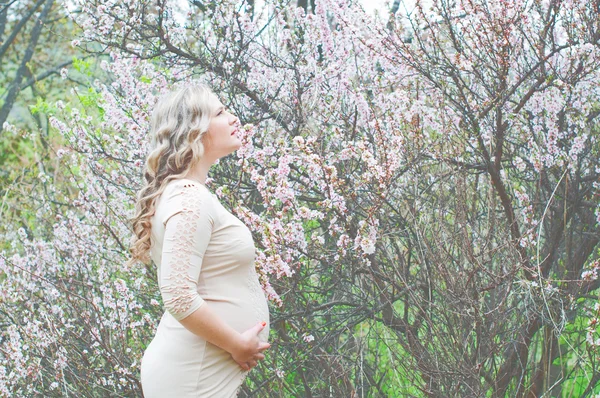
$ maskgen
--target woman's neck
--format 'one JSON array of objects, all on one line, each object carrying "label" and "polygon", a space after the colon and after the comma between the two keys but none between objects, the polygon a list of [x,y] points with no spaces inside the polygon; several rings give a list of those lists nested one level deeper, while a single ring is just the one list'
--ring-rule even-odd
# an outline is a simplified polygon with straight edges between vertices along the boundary
[{"label": "woman's neck", "polygon": [[185,177],[186,178],[197,181],[204,185],[206,181],[210,167],[212,166],[213,162],[209,162],[200,160],[193,168],[189,170]]}]

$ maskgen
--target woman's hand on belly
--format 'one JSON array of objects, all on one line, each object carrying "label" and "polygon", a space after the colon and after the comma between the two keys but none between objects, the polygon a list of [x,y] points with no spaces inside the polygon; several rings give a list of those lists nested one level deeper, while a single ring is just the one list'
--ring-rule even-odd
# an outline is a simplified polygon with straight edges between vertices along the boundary
[{"label": "woman's hand on belly", "polygon": [[264,354],[261,353],[270,348],[270,344],[259,340],[258,334],[263,330],[266,325],[266,322],[261,322],[241,334],[238,343],[234,349],[230,353],[233,359],[245,370],[249,370],[257,365],[258,361],[265,358]]}]

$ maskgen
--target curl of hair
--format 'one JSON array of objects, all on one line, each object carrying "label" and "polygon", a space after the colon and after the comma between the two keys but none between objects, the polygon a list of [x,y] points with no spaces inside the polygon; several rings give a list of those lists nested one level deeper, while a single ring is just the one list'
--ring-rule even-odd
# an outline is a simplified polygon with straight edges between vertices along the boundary
[{"label": "curl of hair", "polygon": [[135,206],[135,214],[131,221],[134,234],[130,246],[131,257],[127,262],[127,266],[139,261],[145,263],[150,263],[151,233],[151,219],[155,212],[155,203],[171,180],[185,177],[190,169],[194,167],[204,152],[202,139],[208,128],[210,120],[218,101],[215,95],[208,86],[198,83],[188,83],[162,97],[157,103],[152,114],[150,123],[151,149],[146,161],[143,172],[144,182],[142,188],[138,191]]}]

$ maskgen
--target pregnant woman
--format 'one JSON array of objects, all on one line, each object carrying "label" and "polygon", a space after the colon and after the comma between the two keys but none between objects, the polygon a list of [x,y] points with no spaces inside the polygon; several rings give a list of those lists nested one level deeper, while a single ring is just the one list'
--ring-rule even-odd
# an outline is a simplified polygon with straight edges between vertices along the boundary
[{"label": "pregnant woman", "polygon": [[146,260],[150,257],[157,267],[158,282],[165,309],[154,338],[146,349],[141,364],[141,382],[145,398],[235,397],[250,369],[265,357],[263,353],[268,348],[269,316],[267,302],[259,283],[254,264],[255,249],[251,233],[242,222],[222,206],[218,199],[205,184],[209,168],[216,160],[233,152],[240,147],[239,120],[226,109],[207,86],[200,84],[188,84],[161,99],[154,110],[151,123],[152,147],[145,166],[145,185],[138,194],[133,227],[135,235],[131,250],[134,259]]}]

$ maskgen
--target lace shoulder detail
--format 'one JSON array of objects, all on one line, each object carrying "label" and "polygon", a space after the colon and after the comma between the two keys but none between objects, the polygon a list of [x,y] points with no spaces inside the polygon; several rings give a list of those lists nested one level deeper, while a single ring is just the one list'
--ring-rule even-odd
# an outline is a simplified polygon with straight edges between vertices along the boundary
[{"label": "lace shoulder detail", "polygon": [[164,304],[167,310],[178,320],[183,319],[201,306],[204,302],[198,294],[197,285],[202,263],[203,256],[210,239],[213,223],[206,201],[206,189],[198,184],[186,182],[172,194],[180,196],[172,200],[173,211],[166,224],[161,265],[162,270],[160,285]]}]

